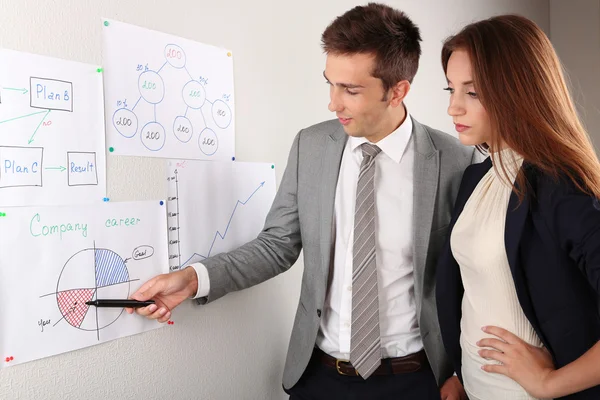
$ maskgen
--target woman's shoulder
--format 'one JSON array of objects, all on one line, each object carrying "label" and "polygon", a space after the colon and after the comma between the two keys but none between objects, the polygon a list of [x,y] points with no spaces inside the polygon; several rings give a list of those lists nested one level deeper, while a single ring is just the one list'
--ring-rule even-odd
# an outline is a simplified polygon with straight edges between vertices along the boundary
[{"label": "woman's shoulder", "polygon": [[548,206],[553,206],[566,199],[573,196],[578,197],[582,196],[587,197],[592,201],[598,202],[598,200],[592,197],[581,188],[583,184],[578,182],[565,173],[561,173],[554,175],[544,171],[533,165],[525,163],[524,170],[530,190],[532,190],[537,203]]}]

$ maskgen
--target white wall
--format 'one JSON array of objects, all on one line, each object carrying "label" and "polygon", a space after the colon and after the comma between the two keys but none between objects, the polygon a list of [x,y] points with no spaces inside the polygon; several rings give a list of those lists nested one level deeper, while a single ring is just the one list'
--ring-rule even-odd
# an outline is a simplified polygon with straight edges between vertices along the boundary
[{"label": "white wall", "polygon": [[573,97],[577,104],[578,111],[595,145],[597,153],[600,149],[600,0],[550,0],[550,33],[553,44],[567,72],[571,85]]},{"label": "white wall", "polygon": [[[324,57],[319,46],[321,32],[331,20],[359,2],[348,0],[306,0],[294,3],[283,0],[225,0],[209,2],[205,0],[53,0],[0,0],[0,47],[9,48],[90,63],[101,63],[101,17],[106,17],[229,48],[233,51],[236,91],[237,160],[275,162],[279,179],[285,166],[289,147],[296,132],[303,127],[333,117],[327,110],[328,89],[323,80]],[[5,369],[0,372],[0,399],[7,399],[233,399],[285,399],[280,382],[292,321],[298,298],[302,266],[301,261],[290,272],[249,290],[230,295],[206,307],[194,307],[189,301],[174,313],[175,324],[158,330],[58,356]],[[422,122],[451,132],[452,124],[446,115],[447,95],[441,90],[445,85],[439,59],[442,40],[465,23],[500,13],[519,12],[535,20],[547,31],[549,24],[548,0],[453,0],[404,0],[389,3],[406,11],[421,28],[424,40],[421,66],[408,101],[410,111]],[[111,156],[108,160],[108,195],[112,201],[161,198],[165,196],[164,161]]]}]

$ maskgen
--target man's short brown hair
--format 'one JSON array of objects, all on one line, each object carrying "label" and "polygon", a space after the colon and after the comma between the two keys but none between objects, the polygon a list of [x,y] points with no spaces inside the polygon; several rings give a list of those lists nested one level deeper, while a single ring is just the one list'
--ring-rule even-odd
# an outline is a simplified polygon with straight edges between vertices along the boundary
[{"label": "man's short brown hair", "polygon": [[382,80],[385,92],[402,80],[412,81],[417,71],[421,52],[420,42],[421,38],[419,29],[404,12],[397,10],[386,5],[375,3],[370,3],[365,6],[358,6],[337,17],[325,30],[322,35],[322,46],[325,53],[334,55],[371,54],[375,55],[375,66],[372,75]]}]

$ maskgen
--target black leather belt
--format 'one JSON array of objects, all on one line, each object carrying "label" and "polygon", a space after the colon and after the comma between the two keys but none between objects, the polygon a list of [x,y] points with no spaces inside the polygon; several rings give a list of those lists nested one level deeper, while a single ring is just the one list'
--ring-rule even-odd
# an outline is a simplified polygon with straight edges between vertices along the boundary
[{"label": "black leather belt", "polygon": [[[424,367],[429,365],[425,350],[402,357],[390,358],[385,358],[381,360],[381,364],[373,373],[373,375],[387,375],[408,373],[415,372]],[[341,375],[358,376],[359,374],[349,361],[337,359],[325,353],[318,348],[315,348],[315,356],[321,363],[336,370]]]}]

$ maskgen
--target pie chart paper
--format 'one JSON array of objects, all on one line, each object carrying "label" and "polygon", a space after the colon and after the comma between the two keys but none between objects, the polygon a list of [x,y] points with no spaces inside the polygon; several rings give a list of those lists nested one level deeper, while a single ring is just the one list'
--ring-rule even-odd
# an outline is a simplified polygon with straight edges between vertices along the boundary
[{"label": "pie chart paper", "polygon": [[3,324],[0,334],[1,368],[78,349],[157,328],[164,325],[141,317],[136,314],[128,315],[123,308],[98,308],[86,305],[87,301],[99,299],[126,299],[146,281],[156,275],[168,272],[168,251],[165,201],[146,201],[142,202],[113,203],[109,202],[83,206],[29,207],[5,208],[0,223],[0,314]]}]

